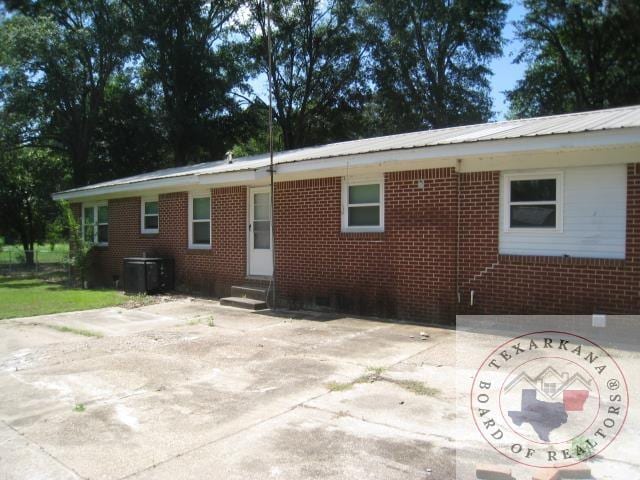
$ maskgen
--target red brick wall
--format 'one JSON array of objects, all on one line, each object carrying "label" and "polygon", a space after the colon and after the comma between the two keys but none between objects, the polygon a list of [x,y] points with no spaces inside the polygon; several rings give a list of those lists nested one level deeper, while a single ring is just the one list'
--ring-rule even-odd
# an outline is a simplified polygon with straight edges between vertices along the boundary
[{"label": "red brick wall", "polygon": [[[627,188],[627,223],[626,260],[618,260],[498,255],[499,172],[462,175],[462,197],[461,226],[462,236],[460,260],[462,301],[459,312],[463,313],[522,314],[590,314],[594,312],[619,313],[638,313],[640,309],[640,164],[628,165]],[[474,306],[470,306],[470,291],[475,291]]]},{"label": "red brick wall", "polygon": [[[454,276],[456,227],[456,178],[453,169],[436,169],[431,170],[389,173],[385,175],[385,233],[341,233],[341,178],[335,178],[283,182],[276,185],[275,237],[278,287],[280,295],[295,305],[321,304],[360,314],[379,314],[436,321],[452,317],[455,307],[455,280]],[[425,179],[425,189],[417,188],[418,179]]]},{"label": "red brick wall", "polygon": [[[122,259],[131,256],[168,256],[175,259],[176,277],[176,287],[209,295],[226,295],[231,284],[242,282],[245,273],[246,251],[245,244],[246,190],[244,186],[212,189],[212,250],[188,249],[188,194],[184,192],[170,193],[159,196],[159,233],[152,235],[140,233],[140,197],[109,200],[109,246],[94,248],[94,282],[102,284],[113,284],[114,275],[122,279]],[[76,203],[73,210],[79,215],[80,209]]]},{"label": "red brick wall", "polygon": [[[628,166],[627,259],[621,260],[571,259],[550,257],[502,256],[498,252],[499,172],[466,173],[459,175],[451,168],[385,173],[385,233],[341,233],[341,178],[334,178],[281,182],[276,184],[275,238],[278,291],[283,302],[291,306],[325,306],[353,313],[382,315],[433,322],[451,321],[456,313],[591,313],[595,311],[614,313],[637,313],[640,309],[640,164]],[[160,195],[160,234],[151,236],[140,234],[140,198],[109,200],[109,247],[97,249],[97,271],[102,282],[111,282],[114,275],[121,275],[122,257],[142,255],[167,255],[176,259],[176,285],[211,295],[226,295],[231,285],[245,282],[247,193],[245,186],[212,189],[212,250],[188,250],[187,192]],[[418,180],[425,180],[425,189],[418,188]],[[471,290],[474,294],[474,306],[469,306]]]}]

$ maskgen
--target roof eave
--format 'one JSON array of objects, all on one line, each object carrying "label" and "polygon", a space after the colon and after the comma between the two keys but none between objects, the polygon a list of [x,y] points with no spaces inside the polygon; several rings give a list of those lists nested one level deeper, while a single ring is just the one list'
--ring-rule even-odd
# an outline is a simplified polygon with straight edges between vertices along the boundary
[{"label": "roof eave", "polygon": [[[330,169],[341,168],[347,165],[352,167],[389,162],[389,153],[393,154],[393,162],[436,159],[477,157],[549,151],[562,151],[599,148],[603,149],[628,145],[640,145],[640,127],[624,128],[561,134],[552,134],[494,140],[482,140],[459,143],[391,149],[346,155],[338,155],[319,158],[294,160],[277,163],[278,176],[289,173],[314,172]],[[79,189],[56,193],[51,196],[55,200],[81,200],[95,198],[120,196],[125,193],[159,191],[174,191],[178,188],[187,188],[246,183],[262,179],[268,174],[264,167],[231,171],[194,174],[174,177],[119,184],[103,187]]]}]

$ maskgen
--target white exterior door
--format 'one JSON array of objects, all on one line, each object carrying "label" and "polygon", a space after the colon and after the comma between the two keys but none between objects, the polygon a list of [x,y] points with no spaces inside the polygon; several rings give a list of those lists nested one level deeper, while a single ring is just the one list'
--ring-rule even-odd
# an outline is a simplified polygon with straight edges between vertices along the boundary
[{"label": "white exterior door", "polygon": [[248,236],[248,267],[249,275],[271,276],[273,272],[272,243],[271,206],[270,187],[262,187],[249,189],[249,213]]}]

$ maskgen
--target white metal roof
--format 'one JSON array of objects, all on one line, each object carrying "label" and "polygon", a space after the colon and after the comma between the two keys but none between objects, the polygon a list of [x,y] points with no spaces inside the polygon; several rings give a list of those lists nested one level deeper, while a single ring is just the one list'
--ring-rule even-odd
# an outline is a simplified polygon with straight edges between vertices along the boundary
[{"label": "white metal roof", "polygon": [[[504,121],[378,137],[330,144],[274,153],[274,164],[282,164],[372,153],[430,147],[546,136],[640,127],[640,105],[627,107],[526,119]],[[69,190],[56,194],[54,198],[73,198],[75,192],[86,194],[90,192],[97,194],[112,187],[137,184],[136,188],[145,189],[145,182],[156,182],[166,179],[173,179],[177,180],[181,177],[194,177],[259,169],[269,166],[269,153],[235,159],[231,164],[226,161],[217,161],[155,171]]]}]

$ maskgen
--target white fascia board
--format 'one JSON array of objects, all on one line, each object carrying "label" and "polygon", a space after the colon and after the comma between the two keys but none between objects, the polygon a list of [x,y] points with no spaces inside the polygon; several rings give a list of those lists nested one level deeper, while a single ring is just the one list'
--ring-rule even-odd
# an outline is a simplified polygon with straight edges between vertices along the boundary
[{"label": "white fascia board", "polygon": [[160,191],[164,190],[175,191],[175,187],[187,187],[198,184],[197,176],[189,175],[182,176],[119,184],[102,187],[90,188],[89,189],[56,193],[51,196],[55,200],[79,200],[93,198],[123,197],[123,193],[135,192],[138,194],[147,194],[153,191]]},{"label": "white fascia board", "polygon": [[220,185],[231,186],[229,185],[240,184],[242,185],[263,180],[269,176],[268,170],[262,169],[257,170],[245,170],[226,172],[215,174],[198,174],[199,184],[214,187]]},{"label": "white fascia board", "polygon": [[165,192],[172,192],[191,189],[200,186],[212,186],[216,184],[242,183],[251,181],[256,178],[256,172],[252,170],[243,170],[245,171],[227,172],[216,175],[183,175],[175,177],[119,184],[74,191],[56,193],[52,195],[53,200],[85,200],[99,198],[121,198],[127,194],[134,194],[134,196],[140,196]]},{"label": "white fascia board", "polygon": [[318,170],[375,166],[385,167],[398,165],[404,162],[413,162],[419,160],[434,160],[434,167],[453,165],[458,158],[477,158],[543,152],[555,152],[614,147],[628,145],[640,145],[640,128],[631,128],[616,131],[589,132],[577,134],[562,134],[501,140],[481,141],[467,143],[422,147],[398,150],[392,150],[322,159],[276,164],[278,175],[294,174]]}]

